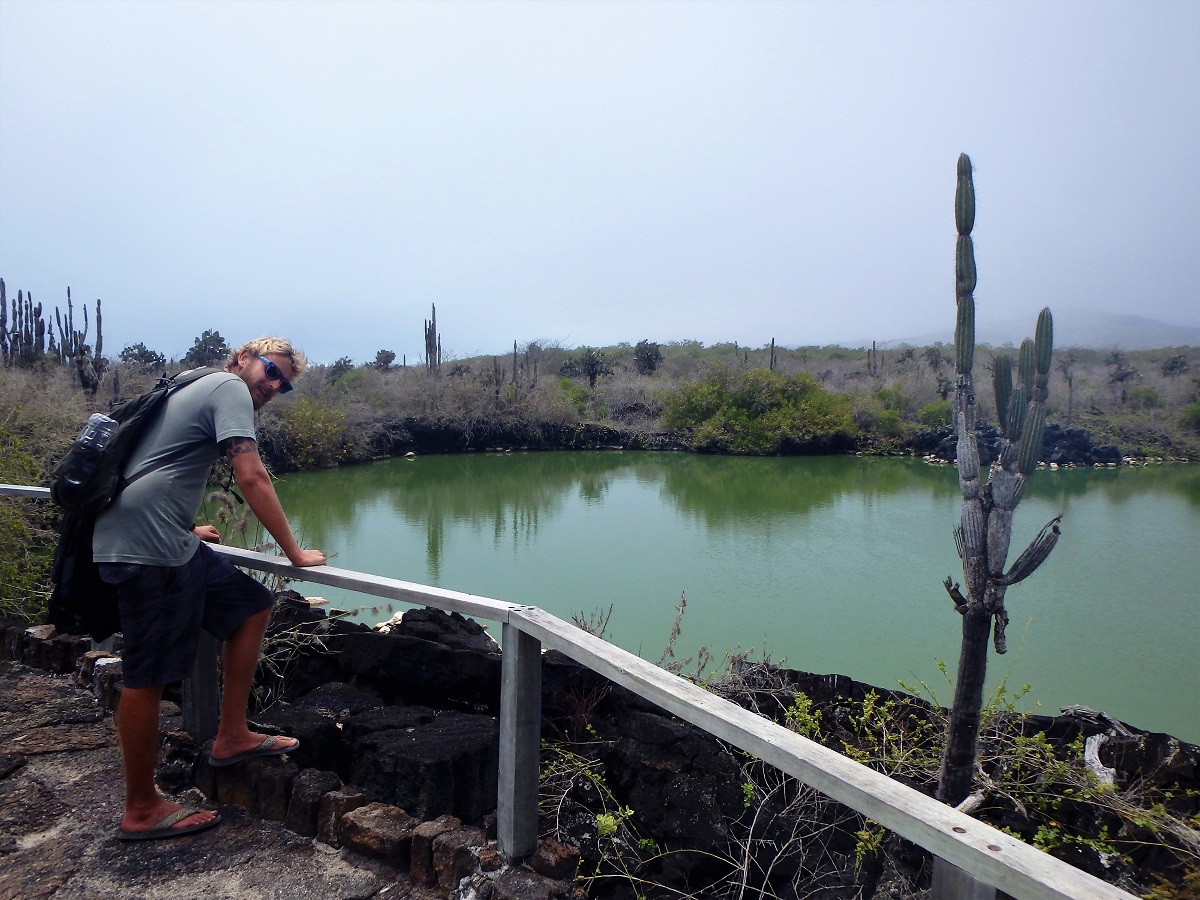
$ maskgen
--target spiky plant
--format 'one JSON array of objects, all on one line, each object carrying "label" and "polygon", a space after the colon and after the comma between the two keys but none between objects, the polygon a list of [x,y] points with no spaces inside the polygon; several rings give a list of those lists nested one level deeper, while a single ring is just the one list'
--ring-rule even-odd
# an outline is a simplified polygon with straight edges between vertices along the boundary
[{"label": "spiky plant", "polygon": [[437,374],[440,369],[442,351],[441,344],[441,337],[437,330],[436,313],[436,306],[434,303],[431,307],[431,318],[425,321],[424,327],[425,341],[425,357],[427,371],[432,374]]},{"label": "spiky plant", "polygon": [[1009,569],[1004,571],[1010,546],[1013,514],[1041,452],[1052,347],[1052,318],[1048,308],[1039,313],[1034,340],[1023,341],[1018,364],[1018,384],[1012,384],[1012,360],[1004,355],[996,358],[992,383],[1003,437],[1000,456],[981,484],[972,368],[975,343],[975,303],[976,270],[971,233],[976,212],[971,160],[963,153],[959,158],[955,203],[957,316],[955,339],[956,377],[954,414],[957,433],[957,466],[963,499],[961,520],[954,533],[963,568],[966,593],[948,576],[943,584],[963,618],[960,657],[937,795],[941,801],[957,805],[971,792],[987,662],[989,633],[999,654],[1006,653],[1005,628],[1009,620],[1004,602],[1007,587],[1027,578],[1048,557],[1059,536],[1059,516],[1049,522]]},{"label": "spiky plant", "polygon": [[10,355],[8,327],[8,304],[4,280],[0,277],[0,365],[10,366]]}]

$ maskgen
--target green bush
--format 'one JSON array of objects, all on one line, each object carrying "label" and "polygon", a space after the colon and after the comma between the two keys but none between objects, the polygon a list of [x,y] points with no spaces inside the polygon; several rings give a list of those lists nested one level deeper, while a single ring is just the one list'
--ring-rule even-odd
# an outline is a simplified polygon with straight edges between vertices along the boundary
[{"label": "green bush", "polygon": [[953,423],[953,409],[951,401],[947,400],[939,400],[923,405],[918,413],[918,420],[923,427],[948,426]]},{"label": "green bush", "polygon": [[1147,385],[1140,385],[1131,389],[1128,394],[1129,403],[1138,408],[1145,409],[1159,408],[1162,404],[1161,397],[1157,389]]},{"label": "green bush", "polygon": [[877,428],[880,433],[887,437],[902,437],[905,430],[900,412],[894,409],[885,409],[879,417]]},{"label": "green bush", "polygon": [[902,390],[899,385],[893,385],[877,390],[875,395],[887,410],[894,410],[902,414],[906,413],[911,409],[912,401]]},{"label": "green bush", "polygon": [[301,397],[281,412],[285,452],[289,462],[300,469],[325,466],[337,463],[340,459],[346,431],[346,414],[327,402]]},{"label": "green bush", "polygon": [[[34,485],[45,484],[45,478],[77,434],[90,411],[89,398],[79,388],[74,371],[64,366],[28,369],[0,368],[0,483]],[[44,499],[0,498],[0,614],[32,621],[44,610],[49,586],[49,572],[59,519],[55,506]]]},{"label": "green bush", "polygon": [[344,372],[330,382],[337,390],[346,393],[353,393],[358,392],[364,389],[364,385],[368,372],[364,369],[351,369]]},{"label": "green bush", "polygon": [[702,449],[739,454],[773,454],[789,446],[819,449],[848,443],[857,433],[850,398],[826,392],[816,380],[806,374],[785,376],[768,370],[735,371],[727,367],[717,367],[701,380],[687,383],[666,397],[664,424],[668,429],[691,429],[695,446]]},{"label": "green bush", "polygon": [[873,392],[859,390],[848,395],[853,401],[852,415],[861,432],[872,432],[877,428],[880,416],[884,410],[884,406]]},{"label": "green bush", "polygon": [[1183,427],[1195,431],[1200,431],[1200,400],[1197,400],[1182,409],[1179,415],[1179,420]]},{"label": "green bush", "polygon": [[[46,501],[40,499],[0,498],[0,618],[10,617],[32,622],[44,606],[39,592],[45,589],[49,574],[49,552],[38,552],[36,522],[45,512]],[[8,428],[0,426],[0,484],[36,484],[41,474],[37,461],[24,447],[22,441]]]},{"label": "green bush", "polygon": [[562,377],[557,383],[559,388],[563,394],[574,406],[580,416],[586,415],[588,396],[587,390],[582,386],[575,383],[568,377]]}]

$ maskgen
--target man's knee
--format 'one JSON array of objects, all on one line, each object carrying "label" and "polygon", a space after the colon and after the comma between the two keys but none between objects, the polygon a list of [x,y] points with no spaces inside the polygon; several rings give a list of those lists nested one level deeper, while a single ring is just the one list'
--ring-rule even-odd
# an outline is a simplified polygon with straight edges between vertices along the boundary
[{"label": "man's knee", "polygon": [[269,607],[246,617],[238,626],[235,630],[231,638],[235,638],[242,634],[257,632],[265,632],[267,626],[273,609]]}]

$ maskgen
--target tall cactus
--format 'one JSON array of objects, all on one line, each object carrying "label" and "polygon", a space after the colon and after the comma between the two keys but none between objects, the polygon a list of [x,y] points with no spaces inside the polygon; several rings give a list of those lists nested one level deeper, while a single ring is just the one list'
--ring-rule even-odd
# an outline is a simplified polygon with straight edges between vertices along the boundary
[{"label": "tall cactus", "polygon": [[7,366],[11,365],[9,336],[8,309],[8,304],[4,280],[0,277],[0,365]]},{"label": "tall cactus", "polygon": [[6,291],[0,282],[0,329],[3,333],[3,340],[0,344],[4,366],[29,366],[38,363],[45,355],[47,333],[41,303],[36,303],[31,293],[18,290],[17,298],[12,304],[12,318],[10,326]]},{"label": "tall cactus", "polygon": [[1010,545],[1013,513],[1039,457],[1043,435],[1052,345],[1052,318],[1048,308],[1040,312],[1034,339],[1023,342],[1018,363],[1018,384],[1012,385],[1012,360],[1006,356],[997,357],[993,374],[993,387],[1003,439],[1000,456],[981,486],[972,367],[975,342],[973,293],[977,278],[971,234],[975,216],[975,196],[970,159],[963,153],[959,158],[955,201],[956,249],[955,416],[959,481],[963,499],[960,523],[954,533],[963,568],[966,593],[949,576],[943,584],[963,619],[960,658],[938,788],[938,799],[956,805],[970,793],[981,712],[990,632],[998,654],[1006,652],[1005,629],[1009,619],[1004,605],[1006,587],[1025,579],[1048,557],[1058,538],[1060,515],[1047,524],[1007,572],[1005,567]]},{"label": "tall cactus", "polygon": [[96,304],[96,344],[94,354],[94,358],[98,364],[102,361],[103,338],[102,335],[102,322],[101,299],[97,297]]},{"label": "tall cactus", "polygon": [[87,317],[87,305],[83,304],[84,324],[82,331],[75,329],[73,302],[69,285],[67,291],[67,312],[65,318],[57,306],[55,313],[60,339],[60,349],[63,365],[70,365],[76,357],[83,352],[89,327]]},{"label": "tall cactus", "polygon": [[58,355],[62,365],[74,367],[82,388],[90,395],[94,395],[106,366],[101,355],[103,347],[102,326],[102,306],[100,298],[96,302],[96,344],[94,353],[87,341],[89,327],[87,303],[82,304],[83,326],[81,331],[75,327],[73,300],[69,286],[67,292],[67,312],[65,318],[59,308],[55,307],[55,318],[59,338]]},{"label": "tall cactus", "polygon": [[11,305],[11,318],[5,283],[0,278],[0,364],[7,366],[28,366],[41,363],[48,355],[65,365],[72,365],[77,369],[82,387],[90,393],[94,393],[105,368],[102,352],[102,309],[100,299],[96,300],[96,344],[94,353],[86,341],[89,327],[87,305],[83,306],[84,328],[80,330],[75,329],[73,303],[69,286],[67,290],[67,313],[65,319],[59,308],[55,308],[54,319],[50,320],[41,303],[35,301],[30,292],[20,291]]},{"label": "tall cactus", "polygon": [[424,327],[425,343],[425,356],[427,372],[435,375],[440,369],[442,348],[441,347],[441,337],[437,330],[436,313],[436,306],[434,303],[431,307],[431,319],[425,321]]}]

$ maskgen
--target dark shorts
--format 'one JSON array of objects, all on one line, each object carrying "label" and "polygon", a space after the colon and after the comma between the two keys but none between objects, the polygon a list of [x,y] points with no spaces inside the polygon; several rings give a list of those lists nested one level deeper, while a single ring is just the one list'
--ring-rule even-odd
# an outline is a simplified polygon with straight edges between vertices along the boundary
[{"label": "dark shorts", "polygon": [[196,653],[201,628],[223,642],[248,618],[274,605],[272,592],[203,543],[188,562],[176,567],[115,563],[100,563],[100,577],[117,588],[123,642],[123,677],[126,687],[141,688],[163,685],[189,677]]}]

